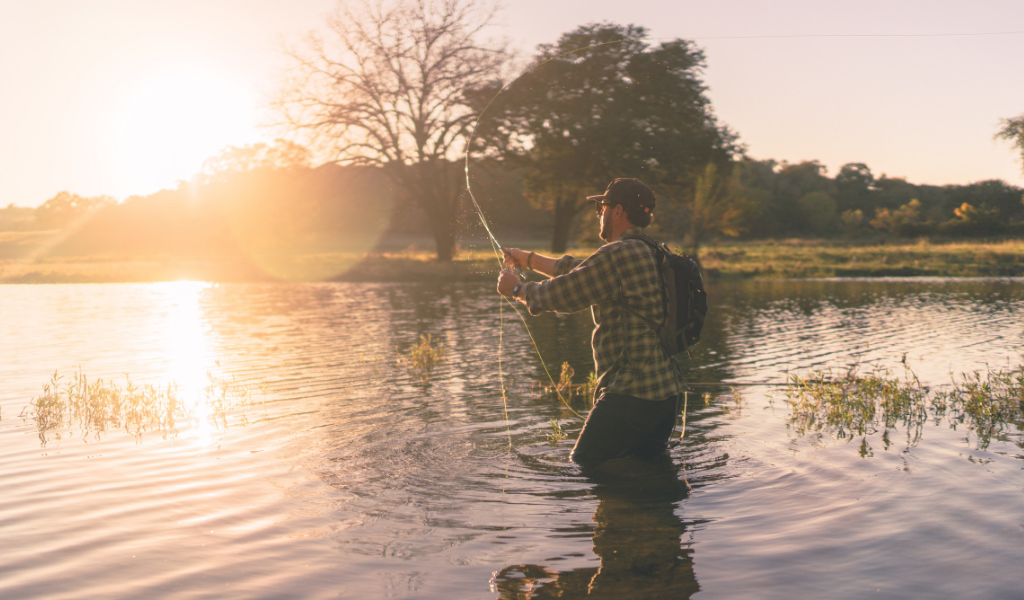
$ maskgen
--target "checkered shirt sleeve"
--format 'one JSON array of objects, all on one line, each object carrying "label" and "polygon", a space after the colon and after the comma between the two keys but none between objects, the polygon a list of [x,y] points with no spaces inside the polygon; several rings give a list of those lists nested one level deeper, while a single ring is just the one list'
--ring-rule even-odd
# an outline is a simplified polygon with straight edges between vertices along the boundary
[{"label": "checkered shirt sleeve", "polygon": [[[522,294],[532,315],[547,311],[570,313],[591,308],[596,327],[593,336],[595,371],[602,383],[597,395],[604,391],[632,396],[649,400],[661,400],[679,393],[682,382],[670,359],[662,348],[657,333],[636,314],[656,322],[664,321],[664,304],[662,284],[653,250],[641,240],[629,239],[630,235],[642,232],[641,228],[630,228],[617,241],[603,246],[584,261],[566,255],[556,261],[553,278],[539,283],[524,283]],[[622,305],[630,306],[631,311],[623,310]]]}]

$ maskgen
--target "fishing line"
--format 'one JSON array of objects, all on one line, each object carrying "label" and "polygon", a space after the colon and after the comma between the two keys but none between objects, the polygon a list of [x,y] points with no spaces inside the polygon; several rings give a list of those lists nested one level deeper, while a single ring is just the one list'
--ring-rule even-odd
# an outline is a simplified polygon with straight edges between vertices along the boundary
[{"label": "fishing line", "polygon": [[[712,40],[759,39],[786,39],[809,38],[924,38],[947,37],[966,37],[1012,35],[1024,34],[1024,31],[1004,31],[999,32],[955,33],[917,34],[810,34],[774,35],[726,36],[693,37],[686,39],[703,41]],[[665,38],[646,38],[656,40]]]},{"label": "fishing line", "polygon": [[[616,40],[579,48],[560,54],[537,64],[522,73],[499,90],[484,107],[479,114],[468,139],[465,156],[465,172],[467,191],[477,214],[488,236],[494,253],[502,270],[506,270],[503,259],[502,247],[490,228],[472,189],[469,171],[472,143],[483,117],[495,100],[519,80],[544,65],[568,55],[590,49],[626,42],[636,38],[624,38]],[[503,295],[502,299],[510,305],[520,319],[536,351],[541,364],[559,399],[565,407],[577,417],[584,420],[582,416],[571,407],[556,384],[549,370],[525,318],[510,300]],[[506,424],[508,428],[507,402],[500,360],[502,345],[503,313],[499,310],[499,374],[505,411]],[[511,448],[511,438],[509,429],[509,442]],[[520,279],[524,279],[519,271]]]},{"label": "fishing line", "polygon": [[[502,358],[503,342],[503,303],[499,301],[499,338],[498,357],[499,381],[503,402],[504,417],[507,431],[509,453],[512,449],[512,443],[510,427],[508,416],[507,399],[506,388],[504,382]],[[506,461],[506,480],[507,478],[507,471],[508,465]]]}]

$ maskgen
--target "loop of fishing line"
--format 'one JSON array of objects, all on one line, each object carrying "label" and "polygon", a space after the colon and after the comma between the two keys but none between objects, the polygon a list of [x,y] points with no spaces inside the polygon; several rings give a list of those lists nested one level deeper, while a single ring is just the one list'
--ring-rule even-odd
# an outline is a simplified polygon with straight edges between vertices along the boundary
[{"label": "loop of fishing line", "polygon": [[[558,55],[537,64],[522,73],[499,90],[483,108],[477,118],[467,142],[465,157],[465,172],[467,191],[477,214],[489,238],[494,253],[502,270],[506,270],[500,244],[491,230],[472,189],[469,171],[472,143],[478,128],[488,110],[497,98],[518,81],[538,68],[567,55],[599,47],[623,43],[637,38],[623,38],[618,40],[582,47]],[[585,419],[570,406],[555,382],[545,362],[527,321],[511,301],[502,295],[502,301],[507,302],[522,322],[540,361],[541,365],[561,402],[571,413],[582,420]],[[502,352],[503,336],[499,333],[499,380],[505,409],[505,420],[508,428],[507,401],[500,358]],[[499,332],[503,329],[503,313],[499,309]],[[525,276],[517,264],[516,275],[522,280]],[[509,444],[511,448],[511,438],[509,429]]]}]

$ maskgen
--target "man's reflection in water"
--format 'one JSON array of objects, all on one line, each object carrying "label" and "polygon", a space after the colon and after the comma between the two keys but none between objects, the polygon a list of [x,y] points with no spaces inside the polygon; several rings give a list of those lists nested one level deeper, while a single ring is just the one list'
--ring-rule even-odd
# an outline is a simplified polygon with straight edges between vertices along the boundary
[{"label": "man's reflection in water", "polygon": [[675,512],[676,505],[687,496],[687,487],[678,480],[678,470],[669,457],[665,455],[654,459],[629,458],[607,461],[599,467],[585,469],[584,474],[595,484],[594,491],[600,502],[594,516],[595,526],[593,538],[594,550],[601,562],[600,567],[561,572],[535,565],[518,565],[507,567],[494,576],[494,589],[502,600],[533,598],[686,598],[700,590],[693,571],[692,549],[682,547],[681,540],[686,528]]}]

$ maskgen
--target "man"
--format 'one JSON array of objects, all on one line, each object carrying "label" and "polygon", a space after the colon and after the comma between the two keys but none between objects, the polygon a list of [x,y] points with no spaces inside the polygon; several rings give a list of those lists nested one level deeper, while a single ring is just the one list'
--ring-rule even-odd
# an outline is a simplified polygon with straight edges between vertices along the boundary
[{"label": "man", "polygon": [[572,453],[572,461],[588,465],[612,458],[663,452],[674,426],[682,380],[673,362],[662,347],[657,332],[644,321],[663,323],[665,318],[663,285],[653,248],[637,238],[652,219],[656,201],[653,192],[639,180],[620,178],[611,182],[603,195],[587,197],[595,205],[600,221],[600,237],[607,243],[584,261],[567,255],[558,259],[516,249],[504,249],[506,264],[539,272],[551,278],[540,283],[522,282],[511,272],[501,273],[497,292],[522,302],[534,316],[544,311],[571,313],[591,307],[595,327],[592,338],[595,369],[598,379],[595,403]]}]

